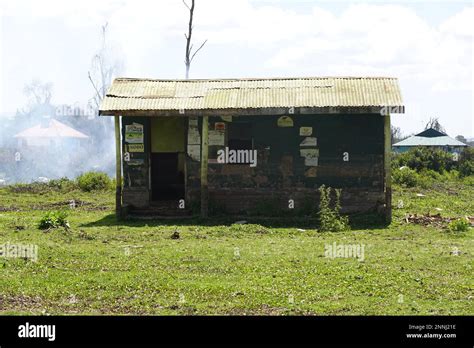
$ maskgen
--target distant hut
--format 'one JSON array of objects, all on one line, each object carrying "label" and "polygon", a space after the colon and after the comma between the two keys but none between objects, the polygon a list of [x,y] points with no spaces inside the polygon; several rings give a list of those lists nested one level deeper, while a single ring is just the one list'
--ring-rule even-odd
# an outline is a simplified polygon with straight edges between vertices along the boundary
[{"label": "distant hut", "polygon": [[74,129],[56,120],[52,119],[53,120],[47,120],[35,126],[22,131],[13,137],[18,139],[18,149],[33,148],[37,149],[42,148],[52,149],[57,148],[72,150],[80,148],[89,137],[81,132]]},{"label": "distant hut", "polygon": [[452,153],[460,153],[463,149],[467,147],[468,145],[450,137],[446,134],[432,128],[424,130],[424,131],[401,141],[393,145],[393,150],[398,153],[405,152],[416,147],[420,147],[436,149],[440,149],[447,152]]}]

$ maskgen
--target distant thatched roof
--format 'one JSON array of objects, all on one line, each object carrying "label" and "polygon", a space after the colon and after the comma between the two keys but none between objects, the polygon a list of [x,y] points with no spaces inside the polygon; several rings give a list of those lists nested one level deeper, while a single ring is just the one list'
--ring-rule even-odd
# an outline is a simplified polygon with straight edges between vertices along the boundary
[{"label": "distant thatched roof", "polygon": [[80,138],[85,139],[90,137],[56,120],[50,120],[48,125],[46,127],[39,124],[33,127],[27,129],[19,133],[14,136],[16,138]]}]

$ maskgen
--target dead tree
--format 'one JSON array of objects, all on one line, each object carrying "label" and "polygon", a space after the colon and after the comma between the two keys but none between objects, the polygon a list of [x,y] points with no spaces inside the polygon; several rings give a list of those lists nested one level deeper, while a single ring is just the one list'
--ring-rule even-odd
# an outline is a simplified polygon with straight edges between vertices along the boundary
[{"label": "dead tree", "polygon": [[39,105],[46,105],[50,104],[51,99],[52,95],[52,83],[50,82],[44,83],[39,80],[33,80],[32,82],[24,87],[24,94],[30,98],[30,102]]},{"label": "dead tree", "polygon": [[[209,199],[208,188],[208,126],[208,116],[202,116],[202,137],[201,160],[201,172],[200,176],[201,194],[201,216],[206,219],[208,215],[208,203]],[[183,0],[184,5],[189,9],[189,15],[188,34],[184,33],[186,40],[185,65],[186,67],[186,79],[189,79],[189,73],[191,64],[196,54],[200,51],[207,41],[208,40],[203,41],[199,48],[193,52],[192,36],[193,28],[193,18],[195,6],[195,0],[191,0],[191,6],[189,6],[186,0]]]},{"label": "dead tree", "polygon": [[[119,60],[114,58],[113,52],[107,41],[108,22],[101,27],[101,45],[99,49],[92,59],[91,68],[88,72],[88,78],[94,90],[94,94],[91,99],[90,104],[95,111],[95,116],[97,116],[100,105],[106,94],[108,89],[110,86],[115,75],[119,73],[122,67],[122,62]],[[102,131],[106,138],[113,132],[112,123],[110,119],[100,118],[95,121],[100,124]]]},{"label": "dead tree", "polygon": [[94,56],[92,62],[92,68],[88,73],[88,78],[91,83],[95,93],[93,99],[94,106],[98,109],[103,98],[105,97],[107,90],[110,86],[114,75],[117,74],[121,67],[121,64],[118,60],[112,61],[111,55],[112,55],[107,44],[107,35],[108,23],[105,23],[102,27],[102,41],[100,49]]},{"label": "dead tree", "polygon": [[189,73],[191,64],[196,54],[200,51],[207,41],[207,39],[200,45],[198,49],[193,52],[192,36],[193,26],[193,20],[195,5],[195,0],[191,0],[191,5],[190,7],[186,1],[187,0],[183,0],[184,5],[186,6],[189,11],[189,16],[188,31],[187,35],[185,32],[186,46],[185,58],[186,74],[186,79],[190,78],[189,77]]}]

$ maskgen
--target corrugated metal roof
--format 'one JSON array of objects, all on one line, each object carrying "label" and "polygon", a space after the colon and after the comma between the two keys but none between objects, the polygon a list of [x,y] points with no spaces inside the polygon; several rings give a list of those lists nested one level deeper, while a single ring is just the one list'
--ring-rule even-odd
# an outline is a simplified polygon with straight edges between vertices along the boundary
[{"label": "corrugated metal roof", "polygon": [[399,142],[393,145],[394,147],[413,146],[467,146],[467,145],[459,141],[448,136],[427,137],[417,136],[412,136]]},{"label": "corrugated metal roof", "polygon": [[282,108],[372,107],[381,107],[386,106],[404,108],[397,79],[384,77],[309,77],[305,78],[240,79],[178,80],[166,80],[132,79],[119,78],[114,81],[102,103],[100,110],[100,114],[111,114],[133,110],[145,111],[170,110],[215,110]]},{"label": "corrugated metal roof", "polygon": [[48,126],[46,127],[39,125],[29,128],[19,133],[14,136],[16,138],[58,138],[62,137],[71,138],[88,138],[88,136],[58,121],[54,120],[50,120]]}]

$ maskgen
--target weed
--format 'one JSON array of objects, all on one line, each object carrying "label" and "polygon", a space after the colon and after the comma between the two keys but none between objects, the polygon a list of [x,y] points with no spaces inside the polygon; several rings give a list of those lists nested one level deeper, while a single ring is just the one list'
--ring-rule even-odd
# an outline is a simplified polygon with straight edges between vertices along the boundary
[{"label": "weed", "polygon": [[323,185],[319,188],[320,196],[319,213],[319,218],[320,226],[319,230],[323,232],[330,231],[334,232],[345,231],[350,229],[348,219],[347,217],[340,214],[341,207],[340,202],[341,193],[341,189],[335,189],[335,201],[334,206],[335,207],[331,208],[331,187],[326,187]]},{"label": "weed", "polygon": [[468,231],[470,227],[470,223],[465,218],[461,218],[461,219],[454,220],[449,223],[448,228],[450,231],[457,232],[466,232]]},{"label": "weed", "polygon": [[65,211],[47,211],[42,217],[38,225],[38,228],[43,230],[61,227],[70,228],[69,223],[67,219],[68,213]]}]

